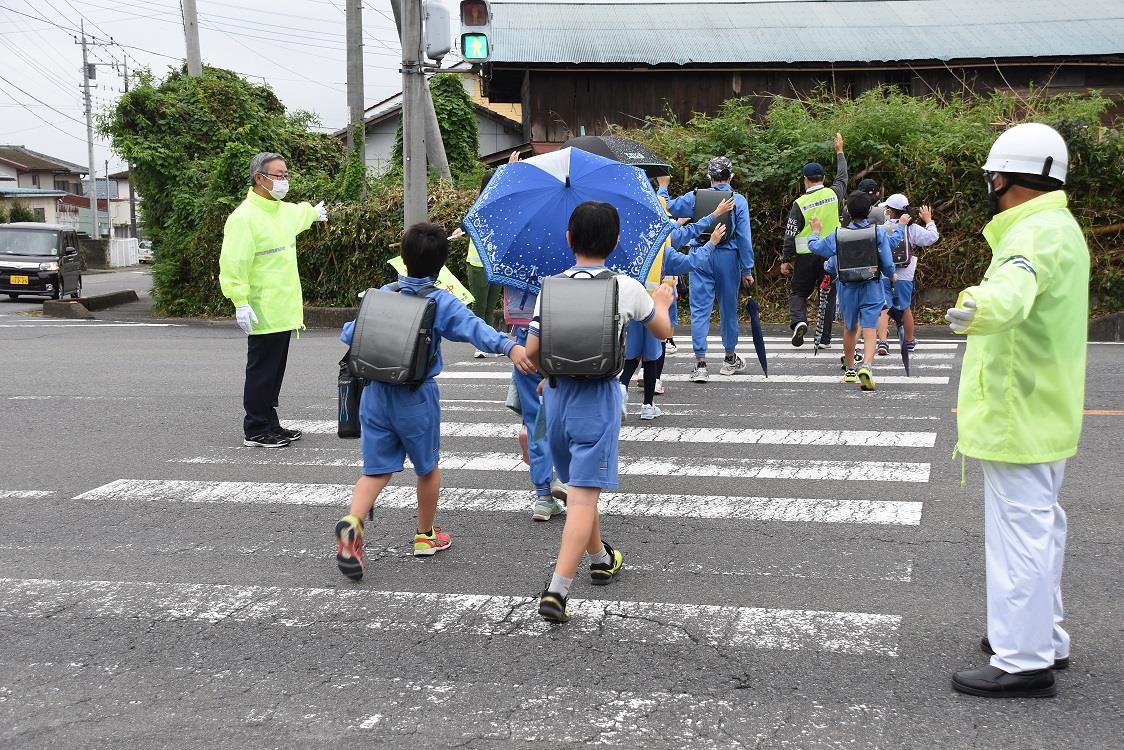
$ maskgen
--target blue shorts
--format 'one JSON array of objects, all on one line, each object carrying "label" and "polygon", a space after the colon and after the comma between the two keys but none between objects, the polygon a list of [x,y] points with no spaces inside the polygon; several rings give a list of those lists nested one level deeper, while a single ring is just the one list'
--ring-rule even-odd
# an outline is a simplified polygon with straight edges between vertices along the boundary
[{"label": "blue shorts", "polygon": [[403,471],[405,458],[409,457],[418,476],[428,475],[437,467],[440,447],[440,399],[438,384],[430,378],[415,391],[408,386],[387,384],[372,381],[364,388],[360,402],[361,442],[364,475],[371,476]]},{"label": "blue shorts", "polygon": [[[883,278],[882,281],[886,307],[891,307],[900,310],[905,310],[911,306],[912,299],[914,288],[914,280],[899,280],[891,285],[890,280]],[[891,286],[893,291],[893,297],[891,300]]]},{"label": "blue shorts", "polygon": [[885,295],[879,279],[861,283],[838,283],[838,306],[841,312],[843,324],[849,331],[858,327],[867,328],[877,328],[885,302]]},{"label": "blue shorts", "polygon": [[616,378],[602,380],[580,381],[558,376],[555,387],[544,387],[544,404],[546,411],[547,437],[557,476],[560,481],[571,486],[607,489],[615,489],[618,485],[618,456],[621,398],[619,382]]},{"label": "blue shorts", "polygon": [[651,334],[644,325],[636,321],[631,321],[627,327],[625,359],[632,359],[641,358],[648,361],[656,361],[663,353],[663,341]]}]

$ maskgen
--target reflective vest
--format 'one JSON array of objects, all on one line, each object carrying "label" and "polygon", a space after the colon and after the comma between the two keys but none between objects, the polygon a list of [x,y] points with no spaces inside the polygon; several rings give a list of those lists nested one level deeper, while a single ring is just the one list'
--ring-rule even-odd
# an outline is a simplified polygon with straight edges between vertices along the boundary
[{"label": "reflective vest", "polygon": [[795,238],[796,254],[807,254],[811,252],[808,247],[809,237],[812,233],[811,222],[812,217],[818,217],[822,223],[821,236],[825,236],[841,227],[838,204],[838,197],[834,190],[828,187],[823,187],[813,192],[806,193],[797,198],[795,202],[803,214],[805,224]]}]

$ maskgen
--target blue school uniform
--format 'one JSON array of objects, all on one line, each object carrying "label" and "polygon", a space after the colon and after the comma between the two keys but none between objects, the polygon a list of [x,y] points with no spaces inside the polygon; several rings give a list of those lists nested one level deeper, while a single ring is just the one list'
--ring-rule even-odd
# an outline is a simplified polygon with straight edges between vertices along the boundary
[{"label": "blue school uniform", "polygon": [[[701,233],[709,230],[714,221],[708,216],[697,222],[681,226],[675,221],[676,228],[671,235],[671,245],[664,252],[661,276],[677,276],[708,268],[714,245],[709,243],[701,247],[695,246],[687,253],[682,253],[674,249],[693,241]],[[643,323],[632,321],[627,327],[625,359],[641,358],[647,361],[658,360],[663,353],[664,341],[657,338],[647,330]],[[676,309],[674,300],[670,309]]]},{"label": "blue school uniform", "polygon": [[[885,300],[880,278],[865,282],[838,283],[838,302],[844,325],[849,330],[859,326],[866,328],[877,328]],[[894,275],[895,270],[890,249],[899,237],[900,231],[888,234],[880,228],[876,228],[876,237],[878,242],[879,266],[881,273],[888,279]],[[822,238],[814,232],[810,235],[808,247],[813,253],[829,259],[824,271],[834,275],[836,271],[836,238],[834,232]],[[837,231],[846,231],[871,226],[866,219],[851,224]]]},{"label": "blue school uniform", "polygon": [[[743,195],[734,193],[728,184],[719,184],[713,189],[731,191],[735,202],[732,219],[735,237],[723,241],[710,256],[710,266],[689,272],[690,300],[693,348],[697,359],[705,358],[711,317],[716,299],[719,307],[721,339],[726,351],[731,352],[736,349],[739,335],[738,299],[742,276],[753,273],[754,261],[748,204]],[[694,216],[696,194],[692,191],[674,200],[668,200],[667,207],[672,217]],[[659,195],[669,198],[667,187],[660,187]]]},{"label": "blue school uniform", "polygon": [[[538,385],[544,379],[540,373],[526,374],[513,367],[512,376],[520,401],[522,422],[528,432],[528,455],[530,462],[530,478],[537,497],[548,497],[551,493],[551,483],[554,473],[554,467],[549,446],[546,438],[536,438],[534,429],[541,406]],[[529,329],[525,326],[514,326],[513,330],[516,343],[525,347]]]},{"label": "blue school uniform", "polygon": [[[374,476],[402,471],[408,455],[417,476],[425,476],[437,468],[440,448],[440,394],[435,378],[444,367],[440,344],[442,338],[473,344],[478,349],[507,355],[516,344],[475,315],[455,296],[442,289],[429,295],[436,303],[434,326],[434,359],[426,378],[419,387],[370,381],[363,391],[360,404],[361,442],[364,474]],[[400,275],[398,281],[403,293],[422,294],[432,290],[434,279]],[[354,320],[345,324],[340,339],[350,346],[354,331]]]}]

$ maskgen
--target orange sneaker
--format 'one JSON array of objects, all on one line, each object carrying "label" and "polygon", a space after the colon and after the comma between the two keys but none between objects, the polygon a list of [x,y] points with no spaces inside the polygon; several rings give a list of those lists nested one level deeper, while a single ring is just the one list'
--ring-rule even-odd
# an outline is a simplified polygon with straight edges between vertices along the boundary
[{"label": "orange sneaker", "polygon": [[363,531],[364,527],[362,519],[354,515],[347,515],[336,524],[335,533],[337,540],[337,564],[341,572],[350,579],[356,581],[361,580],[364,574],[365,566],[363,558]]},{"label": "orange sneaker", "polygon": [[435,527],[431,534],[415,533],[413,556],[431,556],[442,550],[451,546],[451,539],[450,535]]}]

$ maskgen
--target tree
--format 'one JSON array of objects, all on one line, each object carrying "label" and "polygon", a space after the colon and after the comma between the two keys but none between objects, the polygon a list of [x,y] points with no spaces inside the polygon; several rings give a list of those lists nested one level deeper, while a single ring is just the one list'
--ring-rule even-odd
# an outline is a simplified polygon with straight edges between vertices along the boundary
[{"label": "tree", "polygon": [[[479,131],[472,101],[465,90],[460,77],[451,73],[439,73],[428,82],[454,183],[458,188],[467,189],[474,187],[479,183],[484,168],[479,159]],[[401,179],[403,149],[402,144],[402,122],[400,118],[396,139],[391,170],[387,177],[391,180]]]},{"label": "tree", "polygon": [[13,222],[32,222],[39,221],[34,211],[24,203],[18,200],[12,202],[8,212],[8,221]]}]

